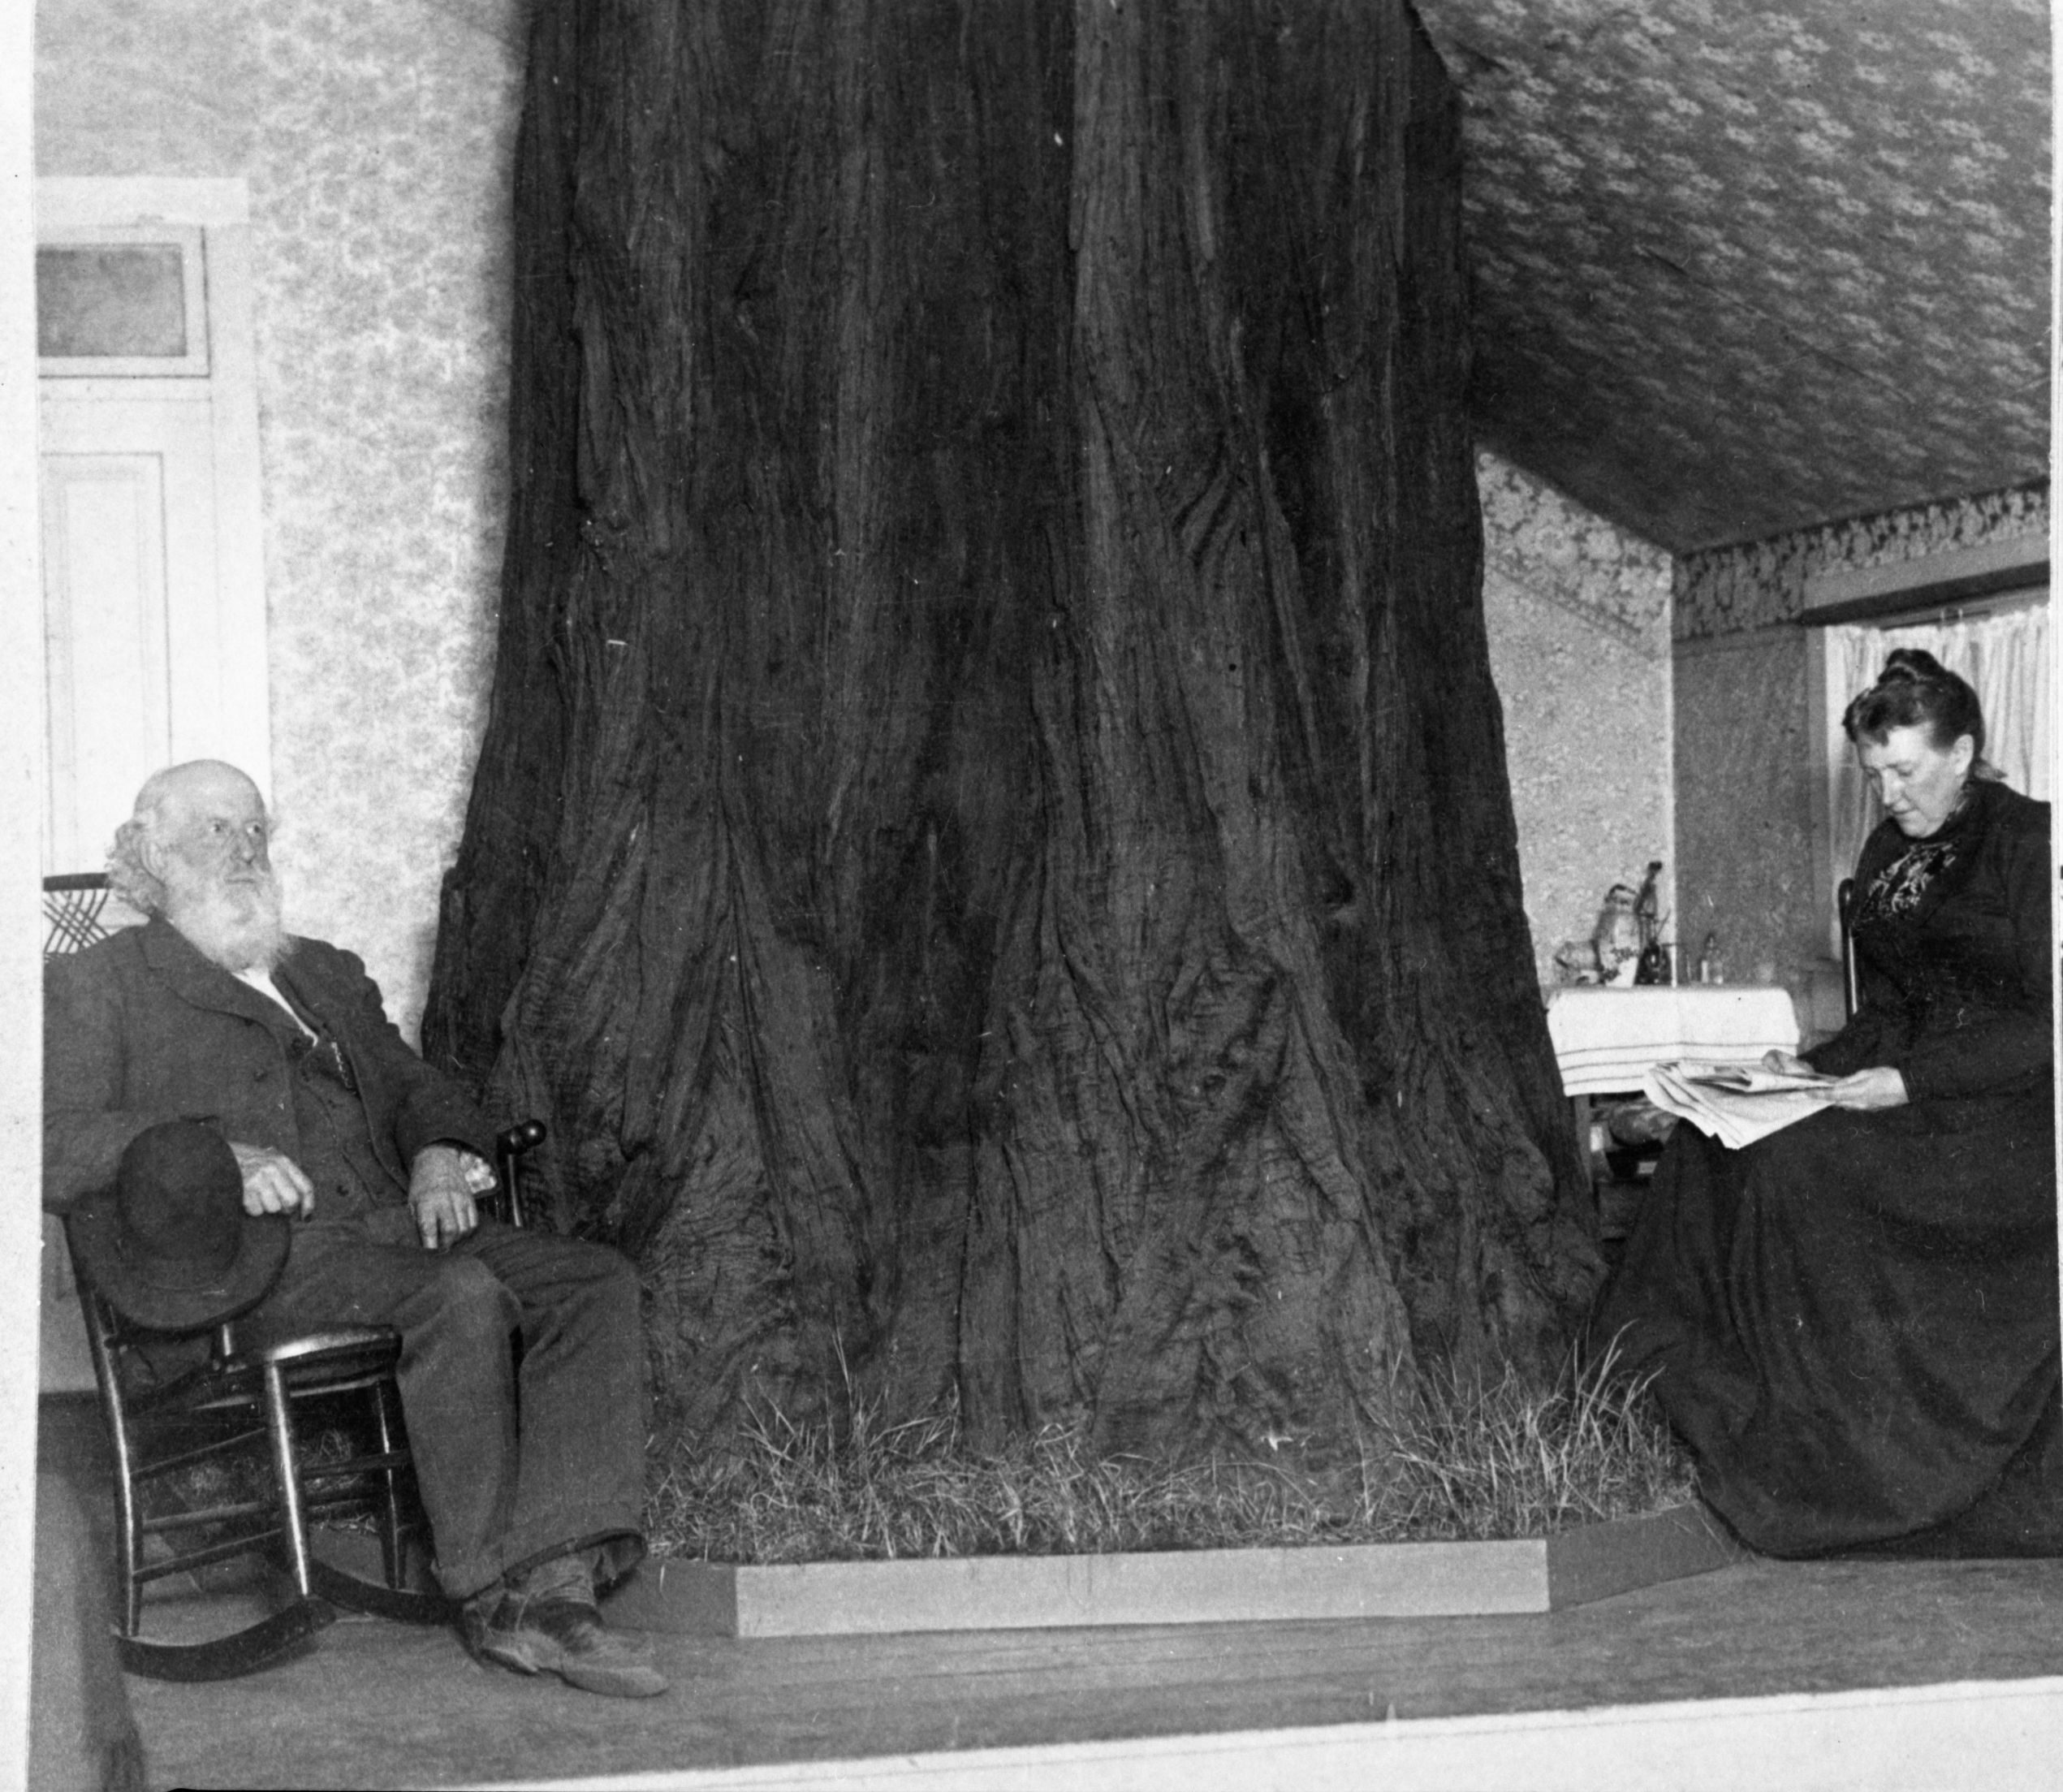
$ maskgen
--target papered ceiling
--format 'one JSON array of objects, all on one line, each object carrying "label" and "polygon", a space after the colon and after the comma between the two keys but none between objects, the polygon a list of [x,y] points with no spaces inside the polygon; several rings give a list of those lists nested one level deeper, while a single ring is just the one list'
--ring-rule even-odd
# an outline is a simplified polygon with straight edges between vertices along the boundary
[{"label": "papered ceiling", "polygon": [[2039,0],[1416,0],[1463,96],[1478,347],[1473,399],[1481,439],[1611,520],[1677,553],[2047,476],[2050,83],[2048,15]]}]

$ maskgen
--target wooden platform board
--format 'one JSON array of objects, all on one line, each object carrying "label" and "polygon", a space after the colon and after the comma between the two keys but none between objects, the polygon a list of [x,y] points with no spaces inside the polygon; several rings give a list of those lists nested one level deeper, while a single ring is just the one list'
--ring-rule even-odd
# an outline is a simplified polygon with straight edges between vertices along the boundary
[{"label": "wooden platform board", "polygon": [[805,1636],[1075,1626],[1483,1615],[1544,1612],[1722,1567],[1745,1553],[1700,1507],[1687,1506],[1643,1519],[1580,1528],[1545,1539],[1076,1556],[934,1559],[746,1567],[680,1560],[650,1561],[609,1604],[611,1621],[655,1632],[719,1637]]}]

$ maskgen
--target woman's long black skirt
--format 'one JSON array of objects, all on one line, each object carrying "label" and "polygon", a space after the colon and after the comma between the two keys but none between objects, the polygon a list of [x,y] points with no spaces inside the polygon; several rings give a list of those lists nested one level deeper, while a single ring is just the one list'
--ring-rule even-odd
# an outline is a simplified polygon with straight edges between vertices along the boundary
[{"label": "woman's long black skirt", "polygon": [[2063,1424],[2059,1424],[2055,1156],[2049,1097],[1925,1102],[1869,1114],[1830,1109],[1737,1152],[1681,1125],[1663,1156],[1593,1330],[1594,1350],[1616,1339],[1623,1369],[1655,1371],[1657,1396],[1697,1457],[1703,1496],[1750,1546],[1770,1554],[1798,1556],[1864,1546],[1927,1554],[2063,1554]]}]

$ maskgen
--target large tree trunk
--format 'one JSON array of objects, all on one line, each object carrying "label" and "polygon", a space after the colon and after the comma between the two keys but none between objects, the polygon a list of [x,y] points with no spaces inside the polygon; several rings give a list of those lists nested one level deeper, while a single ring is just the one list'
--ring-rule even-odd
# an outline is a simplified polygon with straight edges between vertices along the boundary
[{"label": "large tree trunk", "polygon": [[956,1386],[981,1425],[1082,1418],[1112,1448],[1301,1442],[1323,1457],[1410,1387],[1418,1363],[1552,1365],[1594,1279],[1581,1176],[1531,976],[1497,702],[1487,667],[1465,375],[1457,121],[1443,71],[1401,0],[1053,6],[1049,0],[547,0],[536,24],[520,175],[514,494],[494,711],[440,931],[429,1048],[554,1129],[547,1168],[557,1220],[622,1244],[645,1269],[666,1389],[680,1423],[718,1428],[755,1397],[809,1411],[868,1388],[909,1406]]}]

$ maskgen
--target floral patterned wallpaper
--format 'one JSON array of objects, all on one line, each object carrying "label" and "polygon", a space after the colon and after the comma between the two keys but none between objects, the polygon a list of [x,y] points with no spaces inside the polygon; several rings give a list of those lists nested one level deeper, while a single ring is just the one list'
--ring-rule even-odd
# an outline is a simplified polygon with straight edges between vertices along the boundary
[{"label": "floral patterned wallpaper", "polygon": [[2044,0],[1789,0],[1780,6],[1661,0],[1416,0],[1463,97],[1468,226],[1475,283],[1478,370],[1474,394],[1483,439],[1603,514],[1676,551],[1772,537],[1808,524],[2018,485],[2047,471],[2050,42]]},{"label": "floral patterned wallpaper", "polygon": [[1617,529],[1493,454],[1477,461],[1485,538],[1484,604],[1493,671],[1501,698],[1527,913],[1541,978],[1551,980],[1553,952],[1563,940],[1589,937],[1605,889],[1614,881],[1637,881],[1650,859],[1664,860],[1665,880],[1674,882],[1670,751],[1670,628],[1672,568],[1668,554]]},{"label": "floral patterned wallpaper", "polygon": [[2045,481],[1975,497],[1950,499],[1790,533],[1772,539],[1685,555],[1677,563],[1676,633],[1684,639],[1711,637],[1788,620],[1802,611],[1806,576],[1836,569],[1864,569],[1996,541],[2046,534],[2048,525],[2047,485]]},{"label": "floral patterned wallpaper", "polygon": [[373,7],[319,0],[42,0],[38,12],[38,172],[87,175],[244,175],[250,184],[257,339],[274,785],[290,925],[358,950],[385,991],[390,1013],[412,1038],[424,1000],[440,876],[454,853],[484,712],[504,497],[509,192],[520,90],[521,0],[391,0]]}]

